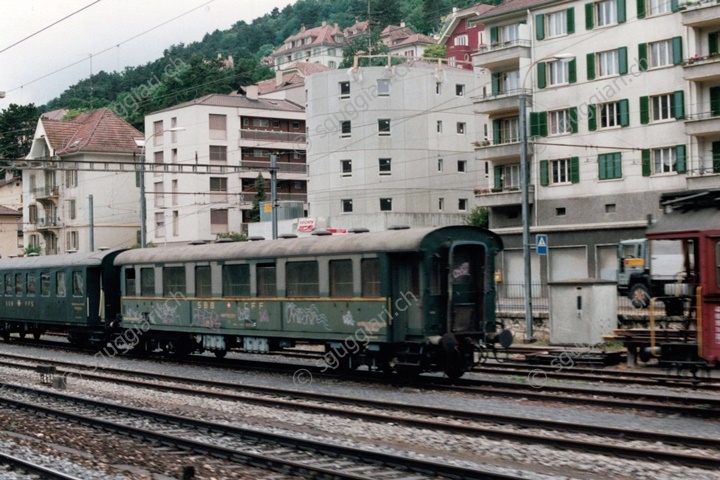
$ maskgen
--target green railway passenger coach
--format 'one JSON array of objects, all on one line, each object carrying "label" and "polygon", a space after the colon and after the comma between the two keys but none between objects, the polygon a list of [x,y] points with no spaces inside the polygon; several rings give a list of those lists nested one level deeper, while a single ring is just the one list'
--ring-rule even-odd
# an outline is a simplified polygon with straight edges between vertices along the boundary
[{"label": "green railway passenger coach", "polygon": [[80,345],[90,342],[100,345],[109,340],[114,328],[117,334],[117,321],[120,311],[119,286],[119,271],[113,264],[114,259],[122,250],[89,253],[2,259],[0,263],[0,293],[2,297],[0,308],[0,325],[3,337],[7,341],[12,333],[17,333],[22,337],[29,333],[38,338],[46,331],[65,332],[72,343]]},{"label": "green railway passenger coach", "polygon": [[266,353],[303,342],[325,345],[325,360],[330,367],[354,368],[363,364],[380,370],[443,371],[456,377],[473,366],[476,351],[487,343],[509,343],[512,336],[495,322],[495,256],[502,248],[501,238],[489,231],[466,225],[436,228],[399,229],[373,233],[357,233],[299,238],[128,250],[117,255],[114,266],[121,268],[122,326],[140,336],[139,348],[184,354],[207,350],[222,358],[229,349]]}]

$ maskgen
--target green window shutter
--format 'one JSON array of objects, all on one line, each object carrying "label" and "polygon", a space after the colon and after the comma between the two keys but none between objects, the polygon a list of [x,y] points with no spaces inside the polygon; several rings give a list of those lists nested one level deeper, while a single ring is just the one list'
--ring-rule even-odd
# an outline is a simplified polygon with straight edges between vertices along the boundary
[{"label": "green window shutter", "polygon": [[637,0],[637,18],[640,19],[645,18],[646,14],[646,6],[645,1],[647,0]]},{"label": "green window shutter", "polygon": [[539,162],[540,174],[540,182],[541,186],[549,186],[549,175],[548,160],[542,160]]},{"label": "green window shutter", "polygon": [[720,115],[720,87],[710,87],[710,108],[712,116],[716,116]]},{"label": "green window shutter", "polygon": [[620,123],[620,125],[624,127],[630,125],[629,118],[629,99],[623,99],[619,101]]},{"label": "green window shutter", "polygon": [[537,76],[538,88],[541,89],[546,87],[546,63],[544,62],[539,62],[537,65]]},{"label": "green window shutter", "polygon": [[530,136],[537,136],[539,135],[538,126],[538,122],[539,124],[538,118],[539,112],[530,112]]},{"label": "green window shutter", "polygon": [[490,39],[491,43],[493,42],[497,42],[498,40],[498,27],[496,26],[494,26],[490,28]]},{"label": "green window shutter", "polygon": [[672,56],[674,65],[679,65],[683,62],[682,41],[682,37],[676,36],[678,37],[673,37],[671,41],[672,45]]},{"label": "green window shutter", "polygon": [[648,64],[647,47],[647,43],[642,43],[638,45],[638,61],[639,71],[643,71],[647,70]]},{"label": "green window shutter", "polygon": [[544,14],[537,14],[535,17],[535,21],[536,39],[539,40],[543,40],[545,35],[544,34]]},{"label": "green window shutter", "polygon": [[592,30],[594,27],[594,3],[586,3],[585,6],[585,22],[586,30]]},{"label": "green window shutter", "polygon": [[684,91],[680,90],[673,93],[673,118],[680,120],[685,118],[684,107]]},{"label": "green window shutter", "polygon": [[500,74],[498,73],[493,73],[492,76],[492,95],[494,96],[499,94],[500,86]]},{"label": "green window shutter", "polygon": [[502,175],[502,171],[503,173],[502,167],[498,166],[494,166],[494,188],[498,189],[502,189],[503,188]]},{"label": "green window shutter", "polygon": [[568,112],[569,120],[570,125],[572,133],[578,133],[578,111],[577,107],[570,107]]},{"label": "green window shutter", "polygon": [[641,152],[641,160],[642,176],[647,177],[651,176],[651,151],[647,149],[643,149]]},{"label": "green window shutter", "polygon": [[593,53],[589,53],[586,55],[587,71],[587,80],[594,80],[595,76],[595,54]]},{"label": "green window shutter", "polygon": [[497,120],[493,120],[493,145],[497,145],[501,143],[501,127],[500,120],[495,119]]},{"label": "green window shutter", "polygon": [[676,172],[679,173],[686,173],[686,145],[677,145],[675,148]]},{"label": "green window shutter", "polygon": [[673,12],[677,12],[679,9],[679,0],[671,0],[671,11]]},{"label": "green window shutter", "polygon": [[576,59],[574,58],[568,62],[568,77],[569,83],[576,83],[577,81],[577,72]]},{"label": "green window shutter", "polygon": [[599,180],[603,180],[608,179],[606,169],[607,171],[607,155],[605,154],[600,154],[598,157],[598,178]]},{"label": "green window shutter", "polygon": [[579,157],[571,157],[570,162],[570,173],[571,183],[579,183],[580,179],[579,164]]},{"label": "green window shutter", "polygon": [[649,124],[649,96],[640,96],[640,118],[641,124]]},{"label": "green window shutter", "polygon": [[548,132],[547,131],[547,112],[530,112],[530,136],[541,136],[546,137]]},{"label": "green window shutter", "polygon": [[611,178],[622,178],[622,158],[621,153],[617,153],[613,154],[610,154],[614,157],[612,159],[613,161],[613,177]]},{"label": "green window shutter", "polygon": [[566,29],[568,34],[572,34],[575,33],[575,24],[574,9],[573,7],[566,9],[566,23],[567,21]]},{"label": "green window shutter", "polygon": [[590,131],[594,131],[597,130],[596,104],[590,104],[592,105],[588,105],[588,127]]},{"label": "green window shutter", "polygon": [[713,169],[713,173],[720,173],[720,141],[712,142],[712,153]]},{"label": "green window shutter", "polygon": [[626,20],[626,4],[625,0],[616,0],[617,18],[617,22],[620,23],[624,23]]},{"label": "green window shutter", "polygon": [[627,51],[627,47],[622,47],[618,49],[618,70],[621,75],[628,73],[628,64]]},{"label": "green window shutter", "polygon": [[709,34],[708,39],[709,50],[709,54],[712,55],[720,53],[719,44],[719,36],[720,32],[714,32]]},{"label": "green window shutter", "polygon": [[539,123],[539,135],[543,137],[547,137],[548,135],[548,130],[547,113],[545,112],[540,112],[539,115],[538,119]]}]

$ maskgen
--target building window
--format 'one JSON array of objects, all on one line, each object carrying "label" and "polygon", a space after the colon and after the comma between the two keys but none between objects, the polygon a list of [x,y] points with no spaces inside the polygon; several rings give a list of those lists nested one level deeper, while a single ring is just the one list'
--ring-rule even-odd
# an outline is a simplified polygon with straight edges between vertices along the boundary
[{"label": "building window", "polygon": [[341,166],[342,176],[347,177],[353,176],[352,175],[352,160],[348,159],[344,160],[341,160]]},{"label": "building window", "polygon": [[616,213],[616,204],[606,204],[605,207],[605,212],[608,213]]},{"label": "building window", "polygon": [[438,211],[443,211],[444,209],[444,198],[440,197],[439,199],[438,197]]},{"label": "building window", "polygon": [[164,208],[164,181],[154,182],[154,206],[157,208]]},{"label": "building window", "polygon": [[498,39],[500,43],[512,43],[518,40],[519,34],[519,24],[503,25],[498,30]]},{"label": "building window", "polygon": [[[177,117],[172,117],[170,123],[170,127],[173,129],[177,127]],[[171,131],[171,143],[176,143],[177,141],[177,131]]]},{"label": "building window", "polygon": [[221,177],[210,177],[210,201],[213,203],[223,203],[227,202],[227,178]]},{"label": "building window", "polygon": [[269,119],[259,118],[253,118],[253,119],[252,123],[254,127],[258,127],[269,128],[270,122],[269,124]]},{"label": "building window", "polygon": [[344,82],[339,82],[340,98],[349,98],[351,90],[350,89],[350,82],[348,81],[342,81]]},{"label": "building window", "polygon": [[649,44],[650,49],[650,66],[653,68],[673,64],[672,52],[672,44],[671,40],[666,40],[664,41],[654,42]]},{"label": "building window", "polygon": [[222,140],[227,139],[227,115],[209,114],[209,139],[218,139]]},{"label": "building window", "polygon": [[70,219],[75,219],[76,217],[76,200],[72,199],[73,200],[69,200],[69,215]]},{"label": "building window", "polygon": [[675,154],[675,148],[661,148],[652,150],[653,166],[653,173],[657,174],[666,173],[672,173],[677,171],[677,166]]},{"label": "building window", "polygon": [[442,91],[442,83],[440,82],[436,82],[435,86],[436,86],[435,90],[437,95],[440,95]]},{"label": "building window", "polygon": [[457,122],[457,134],[463,134],[464,136],[466,129],[466,123],[464,122]]},{"label": "building window", "polygon": [[671,10],[671,2],[667,0],[647,0],[648,10],[649,15],[656,15],[668,12]]},{"label": "building window", "polygon": [[493,82],[492,86],[494,95],[510,93],[513,93],[519,90],[519,70],[514,70],[512,71],[493,73]]},{"label": "building window", "polygon": [[163,120],[153,122],[153,140],[155,146],[159,146],[164,144],[163,125]]},{"label": "building window", "polygon": [[377,82],[377,92],[378,96],[389,96],[390,94],[390,81],[387,79],[378,79]]},{"label": "building window", "polygon": [[390,135],[390,119],[379,119],[378,122],[378,127],[379,135],[383,136],[387,136]]},{"label": "building window", "polygon": [[172,212],[172,222],[173,236],[179,236],[179,210],[178,212],[177,210]]},{"label": "building window", "polygon": [[549,85],[565,84],[569,83],[570,75],[569,77],[570,62],[559,60],[555,61],[549,62],[547,64]]},{"label": "building window", "polygon": [[165,237],[165,216],[164,212],[155,213],[155,236],[160,238]]},{"label": "building window", "polygon": [[467,211],[468,201],[467,199],[462,198],[458,200],[458,210],[462,212],[465,211]]},{"label": "building window", "polygon": [[346,138],[351,136],[351,121],[349,120],[345,120],[340,122],[341,130],[341,137]]},{"label": "building window", "polygon": [[441,158],[439,158],[437,162],[437,168],[438,172],[442,172],[443,170],[443,159]]},{"label": "building window", "polygon": [[597,26],[602,26],[614,24],[618,22],[617,10],[616,5],[617,5],[616,0],[607,0],[595,3],[594,8]]},{"label": "building window", "polygon": [[297,130],[299,130],[301,125],[299,121],[293,121],[291,124],[292,129]]},{"label": "building window", "polygon": [[242,125],[245,126],[249,126],[249,118],[247,117],[243,117],[242,120]]},{"label": "building window", "polygon": [[465,94],[465,85],[463,84],[456,84],[456,96],[464,96]]},{"label": "building window", "polygon": [[598,106],[600,121],[600,128],[609,128],[619,126],[621,125],[621,121],[619,101],[610,103],[602,104]]},{"label": "building window", "polygon": [[570,159],[560,159],[556,160],[551,160],[550,163],[551,173],[550,180],[552,184],[565,184],[571,182],[570,171],[570,165],[571,163]]},{"label": "building window", "polygon": [[172,179],[172,205],[178,205],[178,199],[179,195],[178,186],[178,180],[174,179],[173,181]]},{"label": "building window", "polygon": [[228,209],[217,209],[210,211],[210,217],[211,229],[210,233],[215,235],[228,233]]},{"label": "building window", "polygon": [[442,122],[443,121],[439,120],[437,122],[437,133],[442,133]]},{"label": "building window", "polygon": [[332,69],[333,69],[337,68],[337,62],[335,61],[329,61],[328,63],[328,67]]},{"label": "building window", "polygon": [[520,187],[520,164],[513,164],[501,167],[502,183],[502,189],[514,189]]},{"label": "building window", "polygon": [[457,171],[460,173],[465,173],[467,170],[467,161],[465,160],[458,160],[457,163]]},{"label": "building window", "polygon": [[392,211],[392,198],[380,198],[380,211]]},{"label": "building window", "polygon": [[391,175],[391,158],[380,158],[379,161],[379,174],[382,175]]},{"label": "building window", "polygon": [[549,121],[550,123],[550,135],[557,135],[569,133],[572,133],[572,129],[568,110],[561,110],[559,111],[548,112]]},{"label": "building window", "polygon": [[454,45],[457,46],[467,46],[468,44],[468,38],[467,34],[462,34],[464,35],[459,35],[454,38]]},{"label": "building window", "polygon": [[68,231],[66,238],[66,250],[72,250],[76,251],[79,249],[78,232],[76,231]]},{"label": "building window", "polygon": [[212,144],[209,148],[209,159],[211,163],[227,163],[227,146],[212,146]]},{"label": "building window", "polygon": [[519,117],[513,117],[511,118],[498,119],[493,121],[493,128],[494,144],[499,144],[514,143],[519,141]]},{"label": "building window", "polygon": [[621,153],[617,153],[600,154],[598,157],[599,171],[598,180],[617,179],[622,178],[622,162]]},{"label": "building window", "polygon": [[662,95],[651,97],[651,117],[652,121],[658,121],[672,119],[673,94],[669,94],[667,95]]},{"label": "building window", "polygon": [[611,50],[613,51],[600,52],[596,54],[597,72],[598,77],[617,75],[619,72],[618,68],[619,64],[618,61],[618,50]]},{"label": "building window", "polygon": [[69,170],[65,172],[66,178],[66,185],[64,185],[68,188],[72,187],[76,187],[78,184],[78,171],[76,170]]},{"label": "building window", "polygon": [[155,170],[155,176],[163,175],[162,174],[162,168],[161,166],[164,162],[164,152],[162,151],[158,151],[160,152],[155,152],[153,157],[154,161],[154,165],[151,165],[151,168]]},{"label": "building window", "polygon": [[341,201],[342,213],[352,213],[353,211],[353,204],[352,199],[342,199]]},{"label": "building window", "polygon": [[556,209],[556,216],[565,216],[566,214],[566,208],[564,207],[559,207],[557,208]]},{"label": "building window", "polygon": [[34,224],[38,222],[37,210],[37,206],[35,205],[31,205],[29,206],[28,207],[28,217],[29,223]]},{"label": "building window", "polygon": [[567,34],[567,10],[562,10],[562,11],[551,13],[547,15],[547,36],[550,37],[558,36]]},{"label": "building window", "polygon": [[270,156],[270,151],[268,150],[258,149],[254,149],[253,152],[253,157],[260,158],[269,158]]}]

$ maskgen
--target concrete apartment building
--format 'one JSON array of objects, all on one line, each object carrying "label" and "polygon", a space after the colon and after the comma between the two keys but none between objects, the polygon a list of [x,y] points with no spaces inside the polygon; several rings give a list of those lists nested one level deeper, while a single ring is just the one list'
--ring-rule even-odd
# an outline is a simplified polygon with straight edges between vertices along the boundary
[{"label": "concrete apartment building", "polygon": [[258,86],[247,87],[247,95],[209,95],[149,114],[145,118],[147,162],[155,164],[155,171],[145,174],[145,188],[147,193],[147,240],[158,245],[186,244],[193,241],[214,241],[218,235],[230,233],[247,233],[250,212],[256,192],[255,183],[259,173],[265,178],[267,201],[270,196],[270,168],[271,153],[277,153],[278,177],[278,197],[280,201],[294,201],[305,205],[307,188],[307,168],[305,156],[305,113],[303,107],[288,100],[258,98]]},{"label": "concrete apartment building", "polygon": [[[113,248],[129,247],[137,243],[140,224],[139,205],[139,191],[133,166],[140,151],[143,135],[107,108],[86,112],[71,120],[60,120],[43,116],[39,119],[30,152],[26,158],[29,168],[23,170],[23,226],[24,247],[40,247],[42,255],[91,251],[91,225],[95,249],[102,247]],[[125,163],[129,171],[118,171]],[[94,199],[90,208],[90,195]]]},{"label": "concrete apartment building", "polygon": [[532,275],[534,283],[578,277],[615,278],[615,244],[622,239],[643,236],[649,218],[657,218],[663,213],[659,203],[660,192],[720,186],[720,58],[718,54],[718,33],[720,29],[720,4],[708,2],[689,4],[651,0],[636,2],[606,0],[591,2],[549,2],[534,0],[510,0],[480,16],[492,41],[473,55],[473,65],[488,76],[484,94],[475,97],[475,110],[488,116],[489,145],[477,147],[476,158],[492,163],[492,188],[477,193],[476,203],[490,208],[490,227],[503,236],[506,246],[503,262],[505,282],[522,282],[521,196],[519,115],[520,95],[526,95],[529,114],[529,219],[532,244],[536,234],[547,234],[550,254],[542,258],[532,253]]},{"label": "concrete apartment building", "polygon": [[363,67],[318,73],[307,79],[308,164],[312,176],[308,189],[309,215],[317,221],[317,225],[338,228],[363,227],[382,231],[395,223],[416,226],[460,224],[473,207],[473,189],[487,184],[488,178],[485,163],[475,161],[476,121],[471,98],[476,88],[476,76],[473,72],[445,65],[417,62],[393,67]]}]

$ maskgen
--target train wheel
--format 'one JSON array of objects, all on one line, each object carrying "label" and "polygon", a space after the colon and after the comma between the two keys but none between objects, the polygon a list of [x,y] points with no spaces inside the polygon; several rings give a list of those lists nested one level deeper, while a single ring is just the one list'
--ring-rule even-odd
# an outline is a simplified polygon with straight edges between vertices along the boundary
[{"label": "train wheel", "polygon": [[216,357],[216,358],[220,359],[225,358],[225,357],[227,354],[227,350],[215,350],[213,352]]},{"label": "train wheel", "polygon": [[26,337],[26,333],[23,329],[22,331],[18,332],[20,338],[23,339]]},{"label": "train wheel", "polygon": [[646,286],[642,284],[636,284],[631,287],[628,295],[631,301],[632,306],[637,309],[645,308],[649,305],[651,298],[649,294],[648,290]]},{"label": "train wheel", "polygon": [[452,379],[460,378],[464,374],[465,368],[465,363],[464,358],[460,350],[460,346],[455,336],[449,332],[442,336],[441,344],[444,350],[444,371],[447,376]]},{"label": "train wheel", "polygon": [[34,332],[33,335],[34,340],[39,340],[41,338],[42,334],[42,332]]},{"label": "train wheel", "polygon": [[7,342],[10,340],[10,332],[7,330],[3,330],[2,335],[4,341]]}]

